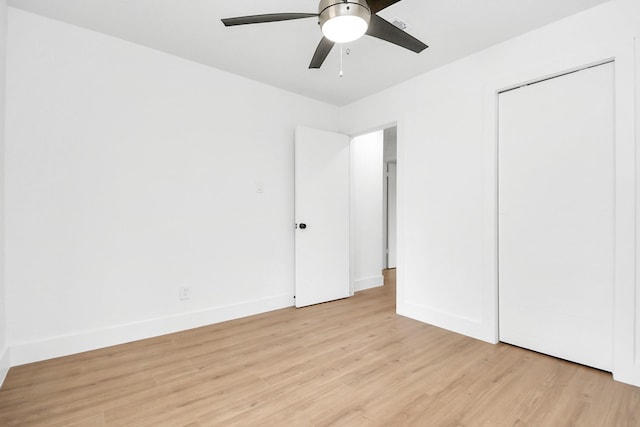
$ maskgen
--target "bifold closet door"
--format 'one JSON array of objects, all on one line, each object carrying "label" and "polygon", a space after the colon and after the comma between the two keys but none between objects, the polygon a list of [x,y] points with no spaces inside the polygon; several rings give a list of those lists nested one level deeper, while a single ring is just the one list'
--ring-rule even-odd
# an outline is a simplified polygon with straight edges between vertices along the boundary
[{"label": "bifold closet door", "polygon": [[614,63],[608,63],[508,91],[499,95],[499,219],[499,324],[501,341],[611,372],[613,361],[614,222]]}]

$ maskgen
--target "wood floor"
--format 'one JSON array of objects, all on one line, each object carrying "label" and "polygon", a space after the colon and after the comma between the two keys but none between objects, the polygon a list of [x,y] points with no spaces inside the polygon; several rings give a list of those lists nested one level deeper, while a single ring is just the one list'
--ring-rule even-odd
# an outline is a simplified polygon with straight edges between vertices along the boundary
[{"label": "wood floor", "polygon": [[359,293],[353,298],[297,310],[292,308],[170,335],[53,360],[12,368],[0,393],[0,425],[59,426],[225,426],[306,425],[375,426],[640,426],[640,389],[614,382],[609,374],[511,346],[487,344],[395,315],[395,272],[388,271],[388,286]]}]

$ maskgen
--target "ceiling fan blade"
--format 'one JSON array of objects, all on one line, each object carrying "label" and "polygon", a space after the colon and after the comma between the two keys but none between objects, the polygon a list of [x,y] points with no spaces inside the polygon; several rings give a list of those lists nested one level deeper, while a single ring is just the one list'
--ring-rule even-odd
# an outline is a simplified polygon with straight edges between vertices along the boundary
[{"label": "ceiling fan blade", "polygon": [[389,42],[405,48],[414,52],[419,53],[429,47],[419,40],[380,17],[372,14],[369,26],[366,34]]},{"label": "ceiling fan blade", "polygon": [[400,1],[401,0],[367,0],[368,3],[372,14],[376,13]]},{"label": "ceiling fan blade", "polygon": [[272,14],[265,14],[221,19],[225,26],[232,26],[250,24],[274,22],[307,18],[319,16],[318,14],[302,13],[276,13]]},{"label": "ceiling fan blade", "polygon": [[332,49],[335,43],[325,37],[323,37],[318,46],[315,52],[311,62],[309,66],[310,69],[319,69]]}]

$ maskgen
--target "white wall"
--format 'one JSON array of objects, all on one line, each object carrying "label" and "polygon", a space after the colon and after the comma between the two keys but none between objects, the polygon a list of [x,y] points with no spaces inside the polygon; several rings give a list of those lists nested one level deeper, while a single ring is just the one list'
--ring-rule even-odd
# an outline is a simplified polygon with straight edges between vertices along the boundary
[{"label": "white wall", "polygon": [[7,11],[7,4],[6,0],[0,0],[0,386],[1,386],[7,373],[10,363],[7,337],[6,320],[6,307],[5,298],[6,292],[5,285],[4,240],[4,217],[5,213],[4,204],[5,172],[4,174],[5,130],[5,90],[6,60]]},{"label": "white wall", "polygon": [[384,134],[382,130],[353,138],[351,142],[351,169],[352,249],[353,253],[352,264],[355,292],[383,285],[384,281],[382,274],[383,265],[382,250],[384,244],[383,233],[383,165]]},{"label": "white wall", "polygon": [[634,280],[634,260],[640,263],[634,248],[634,167],[634,128],[638,113],[634,110],[633,39],[640,34],[640,3],[635,0],[614,0],[468,57],[345,107],[341,109],[341,131],[354,134],[392,122],[398,122],[399,237],[398,270],[398,313],[491,342],[497,341],[496,208],[496,102],[497,90],[610,58],[616,59],[617,163],[616,225],[616,334],[614,373],[615,379],[640,385],[640,360],[634,360],[634,349],[640,350],[640,325],[634,319],[639,316],[640,300],[635,300],[640,291]]},{"label": "white wall", "polygon": [[[8,53],[6,222],[8,327],[12,366],[29,362],[184,329],[293,305],[293,137],[296,124],[335,131],[338,108],[110,37],[10,8]],[[191,286],[191,300],[179,301],[178,286]]]}]

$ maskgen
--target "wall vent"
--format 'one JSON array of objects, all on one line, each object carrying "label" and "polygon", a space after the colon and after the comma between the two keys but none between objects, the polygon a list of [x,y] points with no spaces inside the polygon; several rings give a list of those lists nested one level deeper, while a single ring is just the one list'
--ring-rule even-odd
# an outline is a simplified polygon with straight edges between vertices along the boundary
[{"label": "wall vent", "polygon": [[407,22],[400,18],[396,17],[392,19],[391,22],[394,26],[404,31],[406,31],[409,27],[409,25],[407,23]]}]

